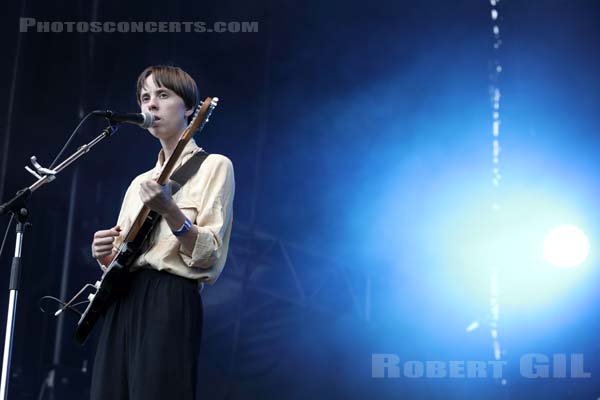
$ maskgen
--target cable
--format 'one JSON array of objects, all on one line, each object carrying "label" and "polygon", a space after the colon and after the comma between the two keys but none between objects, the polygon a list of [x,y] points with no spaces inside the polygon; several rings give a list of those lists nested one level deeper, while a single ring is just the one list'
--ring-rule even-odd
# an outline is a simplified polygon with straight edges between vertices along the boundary
[{"label": "cable", "polygon": [[37,399],[39,400],[43,400],[44,394],[48,385],[48,377],[46,377],[43,381],[39,391]]},{"label": "cable", "polygon": [[55,297],[51,296],[44,296],[40,298],[39,302],[39,306],[40,310],[44,313],[48,312],[43,306],[42,302],[45,300],[52,300],[61,305],[61,309],[66,309],[74,312],[80,316],[82,315],[82,313],[74,307],[78,306],[79,305],[85,304],[89,302],[88,300],[83,301],[70,305]]},{"label": "cable", "polygon": [[14,218],[14,214],[11,213],[11,217],[7,226],[2,243],[0,246],[0,260],[2,255],[2,254],[5,244],[12,222]]},{"label": "cable", "polygon": [[53,169],[58,160],[62,155],[73,139],[75,138],[76,134],[85,121],[93,114],[90,112],[82,119],[74,130],[71,134],[66,142],[53,161],[50,165],[49,169]]}]

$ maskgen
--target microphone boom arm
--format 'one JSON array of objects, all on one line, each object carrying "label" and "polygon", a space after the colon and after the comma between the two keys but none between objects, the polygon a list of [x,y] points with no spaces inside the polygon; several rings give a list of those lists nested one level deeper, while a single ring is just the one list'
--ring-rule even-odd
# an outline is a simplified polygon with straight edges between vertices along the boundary
[{"label": "microphone boom arm", "polygon": [[25,201],[30,197],[33,192],[45,184],[53,181],[60,172],[78,159],[83,155],[87,153],[98,143],[104,139],[114,134],[118,128],[118,124],[113,125],[109,125],[103,129],[102,133],[88,143],[81,146],[71,155],[53,169],[49,170],[38,165],[35,156],[32,156],[32,162],[38,173],[35,173],[29,166],[25,167],[29,172],[38,177],[38,180],[28,187],[21,190],[11,199],[0,206],[0,216],[13,211],[17,211],[24,206]]}]

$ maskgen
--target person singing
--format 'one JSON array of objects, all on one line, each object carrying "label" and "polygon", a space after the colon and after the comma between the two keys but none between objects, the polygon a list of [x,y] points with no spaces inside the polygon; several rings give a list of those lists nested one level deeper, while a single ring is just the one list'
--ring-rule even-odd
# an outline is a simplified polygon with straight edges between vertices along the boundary
[{"label": "person singing", "polygon": [[[158,65],[146,68],[137,78],[136,97],[142,112],[152,112],[156,121],[148,130],[161,143],[161,148],[154,168],[134,178],[126,192],[115,227],[95,232],[92,244],[92,254],[104,270],[112,260],[141,207],[145,205],[160,214],[161,218],[142,253],[130,266],[131,284],[126,293],[110,306],[105,315],[101,330],[92,373],[91,400],[160,400],[166,399],[195,400],[197,367],[202,327],[202,305],[198,287],[204,283],[213,284],[221,273],[226,260],[232,224],[235,183],[232,163],[226,156],[215,154],[208,155],[197,172],[173,196],[169,185],[160,186],[155,180],[160,173],[163,165],[173,152],[198,102],[198,90],[195,81],[179,67]],[[179,167],[202,149],[191,139],[186,146],[175,168]]]}]

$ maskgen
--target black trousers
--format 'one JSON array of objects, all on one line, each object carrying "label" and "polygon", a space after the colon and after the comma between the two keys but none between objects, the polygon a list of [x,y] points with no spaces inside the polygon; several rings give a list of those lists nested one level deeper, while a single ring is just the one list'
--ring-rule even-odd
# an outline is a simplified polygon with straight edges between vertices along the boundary
[{"label": "black trousers", "polygon": [[196,376],[202,325],[202,305],[196,282],[167,273],[148,269],[143,269],[132,273],[132,283],[126,294],[118,301],[112,304],[105,315],[94,363],[91,390],[91,400],[162,400],[166,399],[195,400]]}]

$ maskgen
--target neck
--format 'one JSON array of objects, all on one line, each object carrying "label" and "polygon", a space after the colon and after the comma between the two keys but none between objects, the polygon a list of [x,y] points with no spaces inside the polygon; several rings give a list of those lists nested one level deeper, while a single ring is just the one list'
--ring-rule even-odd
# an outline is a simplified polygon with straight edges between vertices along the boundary
[{"label": "neck", "polygon": [[159,138],[164,156],[165,161],[171,156],[179,141],[186,127],[184,124],[180,129],[180,133],[176,135],[170,135],[164,138]]},{"label": "neck", "polygon": [[163,140],[163,139],[160,140],[164,156],[165,161],[169,159],[177,145],[179,141],[179,137],[175,137],[173,138],[167,139]]}]

